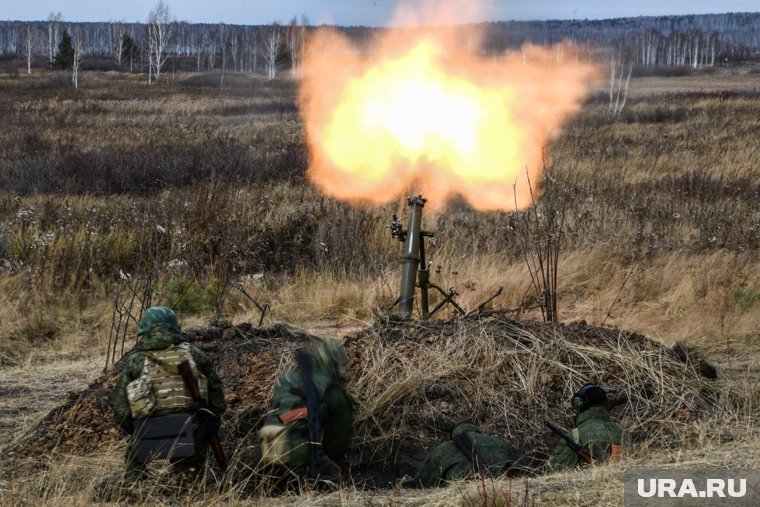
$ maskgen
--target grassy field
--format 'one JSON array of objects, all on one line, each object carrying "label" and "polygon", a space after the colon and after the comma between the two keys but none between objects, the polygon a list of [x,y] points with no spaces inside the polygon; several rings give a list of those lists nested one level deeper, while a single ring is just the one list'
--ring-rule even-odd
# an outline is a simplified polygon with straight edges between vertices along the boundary
[{"label": "grassy field", "polygon": [[[260,315],[251,299],[272,306],[265,321],[284,320],[312,330],[341,335],[367,325],[397,297],[400,246],[387,229],[392,212],[404,214],[403,200],[378,208],[350,206],[321,195],[306,179],[307,161],[293,83],[240,74],[175,75],[159,86],[149,86],[136,77],[114,73],[84,73],[75,92],[64,75],[45,73],[0,80],[0,108],[4,112],[0,140],[0,387],[7,403],[0,413],[0,447],[16,440],[63,397],[97,376],[105,364],[115,318],[140,310],[130,293],[147,303],[172,304],[187,327],[213,318],[257,322]],[[760,340],[760,90],[756,73],[717,71],[685,77],[632,79],[627,103],[619,118],[608,118],[605,90],[595,92],[549,148],[537,211],[545,218],[566,210],[558,278],[559,319],[636,331],[664,343],[685,342],[717,366],[727,385],[745,389],[741,410],[757,415],[758,347]],[[461,304],[469,311],[503,285],[506,293],[491,304],[521,319],[540,318],[524,254],[542,234],[526,229],[524,213],[477,213],[461,202],[452,202],[438,215],[425,215],[425,227],[437,231],[430,249],[434,282],[459,290]],[[19,505],[37,497],[46,503],[90,504],[97,497],[99,484],[117,474],[122,448],[111,448],[86,459],[60,458],[54,467],[23,479],[0,477],[0,498]],[[718,467],[757,467],[758,428],[729,427],[730,440],[681,441],[684,450],[642,449],[632,458],[631,465]],[[538,505],[622,505],[621,467],[607,466],[595,470],[530,478],[528,497]],[[308,494],[302,500],[315,504],[483,505],[483,494],[474,483],[426,493],[344,491],[327,496]],[[525,485],[494,482],[487,497],[505,506],[510,492],[524,496]],[[199,502],[236,503],[235,495],[207,491]]]}]

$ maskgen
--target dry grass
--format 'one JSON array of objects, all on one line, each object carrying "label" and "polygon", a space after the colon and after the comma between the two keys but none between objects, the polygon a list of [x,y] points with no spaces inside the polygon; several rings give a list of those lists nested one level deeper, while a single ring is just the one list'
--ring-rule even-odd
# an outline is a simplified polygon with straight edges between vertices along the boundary
[{"label": "dry grass", "polygon": [[[217,76],[174,76],[172,83],[150,88],[133,76],[110,73],[85,73],[77,93],[51,73],[11,81],[0,78],[0,107],[6,112],[0,138],[0,375],[4,388],[17,389],[0,443],[13,440],[61,395],[98,371],[89,358],[105,353],[118,270],[155,279],[158,299],[170,281],[182,276],[205,288],[237,281],[258,301],[271,303],[272,317],[319,330],[364,326],[397,297],[399,246],[384,227],[393,212],[404,211],[401,202],[378,209],[354,208],[322,196],[302,179],[306,164],[302,128],[295,112],[292,84],[227,75],[222,89]],[[703,418],[665,419],[667,410],[694,409],[693,392],[659,391],[659,407],[649,406],[639,421],[628,406],[625,421],[635,432],[653,422],[667,428],[651,434],[629,464],[645,466],[757,466],[758,361],[754,352],[760,340],[760,189],[758,185],[760,117],[756,86],[750,75],[717,73],[688,78],[634,78],[621,119],[607,120],[605,97],[594,97],[548,150],[550,175],[538,208],[549,213],[560,201],[569,204],[559,279],[559,317],[564,322],[579,320],[638,332],[666,343],[692,343],[721,368],[721,387],[730,392]],[[533,355],[522,349],[497,346],[494,338],[470,329],[478,337],[471,350],[452,342],[407,348],[377,347],[355,384],[362,400],[360,446],[393,446],[394,439],[414,437],[405,430],[410,414],[427,413],[435,425],[462,410],[484,411],[507,400],[490,382],[503,363],[511,365],[525,400],[542,383],[541,374],[556,368],[564,396],[589,373],[580,366],[599,363],[603,354],[593,348],[579,350],[578,363],[550,355]],[[425,215],[425,227],[438,233],[429,250],[435,283],[458,288],[460,302],[469,310],[504,285],[506,293],[491,304],[521,318],[538,316],[528,273],[522,259],[522,216],[510,212],[480,214],[456,202],[438,216]],[[57,456],[54,467],[21,477],[0,477],[0,502],[89,505],[111,486],[121,465],[118,445],[88,458]],[[477,485],[465,483],[430,492],[344,490],[334,494],[266,499],[245,496],[238,490],[201,492],[200,504],[288,504],[483,505]],[[590,471],[531,478],[529,494],[537,505],[620,505],[622,467],[603,467]],[[220,303],[221,314],[208,307],[181,315],[185,325],[215,317],[256,322],[260,316],[249,299],[232,289]],[[612,349],[624,381],[656,383],[653,367],[621,346]],[[520,418],[498,429],[538,445],[538,433],[526,407]],[[146,503],[189,503],[188,496],[163,498],[158,479],[137,498]],[[429,383],[441,385],[465,405],[446,405],[420,388]],[[503,498],[515,485],[499,481],[490,485],[490,499]],[[538,400],[534,416],[546,414],[545,401]],[[554,347],[570,347],[558,336]],[[678,445],[663,445],[670,435]]]},{"label": "dry grass", "polygon": [[[560,319],[565,322],[583,320],[594,325],[606,325],[637,332],[669,344],[679,341],[706,346],[724,346],[728,341],[741,340],[748,344],[756,343],[756,330],[760,328],[760,302],[755,293],[760,284],[760,263],[755,254],[720,251],[689,255],[679,251],[651,257],[645,261],[630,262],[599,250],[581,250],[565,254],[560,262],[559,289]],[[399,270],[392,265],[370,280],[326,272],[318,273],[300,272],[290,277],[264,277],[246,282],[247,292],[261,302],[266,301],[272,303],[272,315],[277,320],[286,320],[305,326],[320,320],[344,324],[370,322],[374,313],[388,307],[397,296],[400,279]],[[514,317],[541,318],[538,309],[521,310],[536,303],[527,269],[522,262],[484,254],[454,263],[436,276],[443,287],[454,286],[461,292],[458,299],[465,309],[471,310],[502,286],[506,287],[505,293],[489,303],[488,307],[514,311]],[[237,305],[241,309],[235,320],[256,322],[260,313],[242,296],[233,291],[228,300],[229,309]],[[449,309],[444,315],[453,315]]]},{"label": "dry grass", "polygon": [[[528,479],[502,480],[489,481],[486,486],[488,506],[520,506],[525,495],[526,481],[529,505],[544,506],[617,506],[623,504],[622,476],[625,468],[643,468],[666,469],[677,467],[706,468],[736,468],[751,469],[760,466],[756,450],[760,442],[757,437],[750,437],[726,444],[712,444],[704,449],[637,457],[620,464],[539,476]],[[484,505],[482,487],[475,482],[455,483],[447,487],[428,491],[415,491],[391,489],[380,492],[349,488],[330,494],[307,492],[297,496],[239,498],[230,492],[220,491],[207,491],[194,500],[188,495],[166,496],[159,485],[168,479],[161,477],[152,484],[146,484],[136,495],[123,497],[119,503],[126,505],[138,501],[145,504],[160,505],[179,503],[190,505],[291,505],[295,502],[305,505],[322,506],[348,505],[466,507]],[[94,456],[61,458],[57,469],[36,476],[6,481],[0,480],[0,499],[7,505],[25,505],[30,497],[35,497],[37,505],[91,505],[96,498],[103,499],[103,485],[117,479],[115,472],[121,465],[120,448],[111,448]],[[506,499],[510,495],[512,504]]]},{"label": "dry grass", "polygon": [[607,388],[610,399],[623,403],[612,412],[633,435],[641,453],[654,449],[699,448],[710,438],[734,438],[736,428],[746,428],[756,416],[760,390],[743,380],[724,381],[721,388],[700,377],[699,372],[684,365],[676,356],[638,337],[613,332],[601,333],[582,326],[532,326],[506,320],[471,319],[443,325],[423,324],[379,326],[356,338],[357,344],[366,339],[374,345],[358,349],[366,354],[352,358],[360,375],[351,385],[360,402],[357,420],[358,446],[369,460],[397,459],[400,446],[413,441],[428,446],[431,427],[442,439],[461,417],[474,417],[484,430],[505,436],[521,447],[529,461],[542,464],[547,452],[543,419],[556,419],[577,386],[589,381],[599,382]]},{"label": "dry grass", "polygon": [[[655,468],[757,466],[757,429],[753,427],[760,405],[757,364],[747,367],[743,376],[724,375],[716,384],[702,379],[667,351],[642,339],[576,326],[562,328],[489,319],[470,319],[462,321],[396,324],[375,327],[347,340],[356,375],[349,385],[360,401],[352,465],[358,470],[369,462],[381,467],[384,459],[410,459],[410,448],[433,445],[464,412],[476,418],[484,429],[505,435],[533,457],[543,456],[548,446],[540,422],[545,417],[556,419],[578,382],[596,377],[608,387],[612,398],[625,394],[627,401],[613,411],[634,434],[636,449],[623,465],[603,466],[588,470],[535,476],[528,479],[487,481],[485,493],[479,483],[457,483],[445,489],[428,491],[366,490],[360,481],[332,495],[309,493],[272,499],[238,478],[218,487],[211,476],[193,486],[194,498],[160,467],[154,468],[154,476],[131,493],[118,488],[124,441],[102,440],[97,453],[86,457],[61,454],[53,450],[47,462],[34,455],[35,473],[8,474],[0,490],[6,504],[22,504],[24,498],[35,498],[41,504],[63,503],[81,505],[94,501],[145,502],[149,503],[280,504],[296,501],[310,505],[402,504],[407,505],[482,505],[484,496],[496,505],[517,505],[527,495],[536,505],[619,505],[622,498],[620,480],[624,466],[646,466]],[[251,451],[243,447],[254,440],[247,434],[231,457],[231,462],[250,466]],[[273,372],[285,366],[270,364]]]},{"label": "dry grass", "polygon": [[758,92],[757,76],[742,69],[725,69],[720,71],[693,76],[673,77],[641,77],[631,79],[628,93],[630,98],[635,98],[687,92],[702,92],[715,90],[719,91],[726,90],[741,92]]},{"label": "dry grass", "polygon": [[108,329],[111,325],[108,307],[109,303],[96,295],[85,292],[69,293],[35,286],[26,274],[15,274],[4,277],[0,276],[0,366],[20,366],[35,360],[41,354],[70,354],[86,358],[102,354],[108,338]]}]

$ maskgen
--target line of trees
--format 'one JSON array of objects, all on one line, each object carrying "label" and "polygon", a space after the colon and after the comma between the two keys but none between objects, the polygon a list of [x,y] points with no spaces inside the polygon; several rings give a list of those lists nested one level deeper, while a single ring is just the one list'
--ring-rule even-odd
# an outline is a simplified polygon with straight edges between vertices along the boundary
[{"label": "line of trees", "polygon": [[[51,13],[44,22],[0,21],[0,59],[23,59],[30,74],[34,65],[53,68],[57,50],[64,32],[71,36],[80,56],[99,62],[100,67],[146,72],[148,81],[160,81],[161,73],[170,57],[181,62],[186,70],[263,71],[271,79],[283,70],[299,73],[301,55],[309,31],[313,29],[305,17],[294,18],[287,24],[274,23],[262,26],[217,24],[193,24],[176,21],[167,4],[160,0],[142,24],[117,21],[97,23],[65,22],[61,13]],[[612,59],[644,66],[698,66],[743,62],[760,51],[760,13],[730,13],[714,15],[671,16],[582,21],[504,22],[486,23],[482,51],[498,53],[519,47],[526,42],[546,45],[568,40],[591,53],[609,52]],[[342,28],[348,36],[358,41],[369,40],[376,29],[361,27]]]},{"label": "line of trees", "polygon": [[526,42],[548,45],[555,44],[565,40],[570,40],[580,43],[589,43],[596,47],[608,47],[615,44],[622,39],[630,40],[653,29],[667,38],[673,32],[685,32],[696,30],[706,34],[716,33],[719,46],[743,46],[754,52],[760,51],[760,12],[755,13],[735,13],[671,16],[648,16],[599,20],[560,20],[519,22],[515,21],[486,23],[486,42],[489,48],[500,50],[519,47]]},{"label": "line of trees", "polygon": [[717,31],[707,32],[694,28],[686,30],[674,30],[666,34],[654,28],[641,33],[631,33],[620,37],[615,46],[618,54],[625,55],[627,60],[635,64],[647,67],[664,66],[688,66],[695,68],[702,66],[713,66],[717,64],[740,63],[749,60],[759,49],[740,42],[734,42],[723,39]]},{"label": "line of trees", "polygon": [[34,22],[0,21],[0,59],[24,58],[27,73],[31,74],[32,66],[41,66],[42,61],[49,68],[55,68],[56,53],[64,32],[75,38],[84,55],[99,62],[99,68],[109,68],[146,72],[148,81],[159,81],[168,59],[172,57],[187,63],[192,60],[194,70],[251,71],[264,71],[271,79],[283,70],[299,73],[300,54],[304,46],[309,25],[307,17],[293,18],[287,26],[274,21],[271,25],[255,26],[216,24],[193,24],[176,21],[166,3],[160,1],[148,15],[145,23],[127,23],[123,21],[113,21],[105,23],[65,22],[61,13],[51,13],[47,20]]}]

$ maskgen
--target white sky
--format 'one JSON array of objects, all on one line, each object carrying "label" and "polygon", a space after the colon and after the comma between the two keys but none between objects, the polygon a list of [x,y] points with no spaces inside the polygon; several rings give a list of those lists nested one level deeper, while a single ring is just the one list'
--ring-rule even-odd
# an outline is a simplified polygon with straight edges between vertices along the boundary
[{"label": "white sky", "polygon": [[[243,24],[266,24],[276,20],[286,22],[295,15],[305,14],[312,24],[331,23],[342,25],[358,25],[381,26],[389,24],[397,5],[415,3],[413,0],[165,0],[175,18],[182,21],[197,22]],[[760,0],[728,0],[724,1],[674,0],[668,1],[642,0],[626,2],[611,0],[579,0],[559,1],[537,0],[485,0],[489,8],[476,19],[462,19],[457,21],[552,19],[592,19],[649,15],[666,15],[735,12],[760,12]],[[158,0],[0,0],[0,20],[44,20],[52,12],[61,12],[64,21],[99,21],[118,20],[143,22]]]}]

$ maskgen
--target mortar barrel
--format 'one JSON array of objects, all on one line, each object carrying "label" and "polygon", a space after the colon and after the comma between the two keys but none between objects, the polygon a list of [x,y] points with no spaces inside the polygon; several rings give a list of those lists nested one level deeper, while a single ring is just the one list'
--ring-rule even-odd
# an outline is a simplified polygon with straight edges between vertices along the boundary
[{"label": "mortar barrel", "polygon": [[413,309],[415,288],[418,268],[420,260],[421,222],[421,211],[426,201],[422,196],[417,196],[408,198],[408,204],[410,208],[410,214],[406,240],[405,240],[403,253],[401,257],[402,271],[400,296],[399,301],[399,310],[398,314],[400,317],[411,318]]}]

